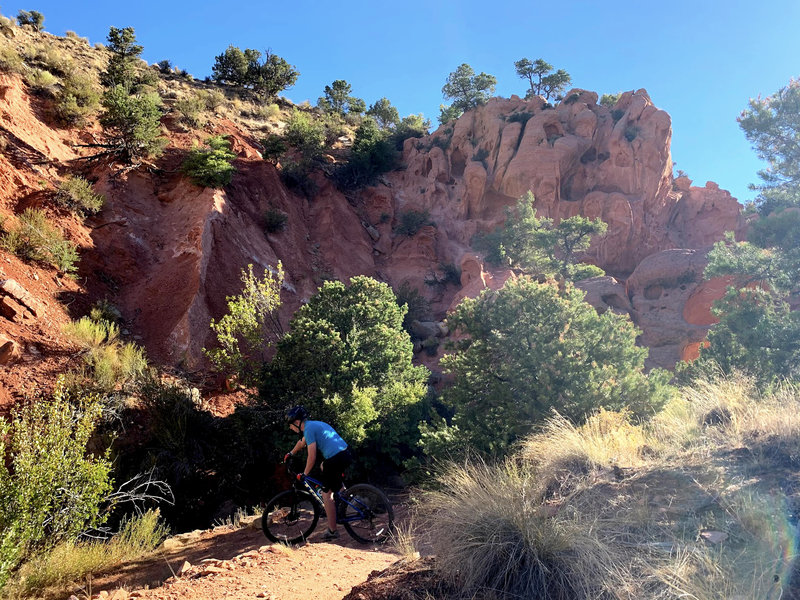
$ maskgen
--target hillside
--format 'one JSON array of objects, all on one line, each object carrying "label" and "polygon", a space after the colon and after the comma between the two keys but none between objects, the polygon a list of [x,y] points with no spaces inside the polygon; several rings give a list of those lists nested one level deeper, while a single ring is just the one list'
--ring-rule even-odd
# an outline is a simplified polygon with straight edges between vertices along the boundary
[{"label": "hillside", "polygon": [[[644,90],[624,93],[612,107],[599,105],[596,94],[574,89],[554,108],[541,99],[495,99],[425,137],[408,139],[403,148],[400,168],[385,174],[378,185],[343,195],[321,171],[311,174],[317,190],[310,199],[284,186],[279,166],[262,160],[260,140],[268,133],[282,130],[287,111],[278,107],[266,118],[236,99],[224,101],[200,128],[187,125],[175,108],[177,101],[210,85],[162,75],[158,85],[168,110],[162,122],[168,144],[166,153],[152,165],[132,171],[107,159],[86,161],[100,132],[96,123],[69,130],[53,122],[48,93],[35,94],[17,73],[0,73],[3,146],[0,214],[8,217],[30,207],[43,207],[80,247],[81,262],[74,280],[5,254],[2,278],[15,280],[43,306],[43,314],[8,309],[10,317],[0,320],[6,355],[1,394],[5,400],[24,395],[22,383],[44,382],[63,369],[71,350],[58,329],[68,316],[84,314],[92,303],[104,298],[120,310],[131,338],[144,345],[151,360],[190,371],[208,368],[201,349],[212,342],[208,322],[223,313],[225,297],[239,290],[239,271],[251,262],[266,268],[282,261],[286,273],[280,317],[284,324],[327,277],[345,280],[358,273],[373,276],[397,289],[406,282],[429,301],[430,311],[419,319],[435,324],[462,298],[499,285],[512,273],[490,267],[470,245],[474,235],[502,224],[506,208],[528,189],[534,191],[538,214],[558,219],[578,214],[601,218],[609,224],[608,236],[591,247],[585,259],[605,269],[610,277],[585,282],[589,301],[599,308],[627,312],[643,331],[641,343],[650,347],[649,365],[671,367],[679,358],[693,356],[711,321],[708,306],[722,292],[720,283],[701,283],[704,251],[727,230],[744,231],[737,201],[711,182],[701,188],[672,175],[670,116],[656,108]],[[234,181],[223,190],[196,188],[178,170],[185,151],[212,134],[228,135],[237,156]],[[83,173],[107,199],[103,212],[83,223],[49,201],[58,183],[71,173]],[[73,58],[95,77],[106,53],[75,38],[62,38],[15,28],[5,42],[21,52],[44,43]],[[428,214],[430,223],[411,236],[397,233],[405,214],[416,211]],[[280,211],[288,217],[286,229],[264,235],[265,211]],[[419,354],[422,361],[435,366],[442,346],[437,336],[438,351]]]}]

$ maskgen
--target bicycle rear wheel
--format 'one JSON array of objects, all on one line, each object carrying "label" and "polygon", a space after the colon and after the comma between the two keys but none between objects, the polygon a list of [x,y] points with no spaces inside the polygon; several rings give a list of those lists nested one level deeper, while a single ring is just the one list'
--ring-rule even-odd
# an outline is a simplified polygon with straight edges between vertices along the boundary
[{"label": "bicycle rear wheel", "polygon": [[314,498],[308,492],[291,489],[280,493],[269,501],[262,516],[262,529],[267,538],[275,542],[294,544],[306,540],[316,527],[319,517],[320,509]]},{"label": "bicycle rear wheel", "polygon": [[385,494],[378,488],[369,484],[356,484],[342,492],[337,514],[337,519],[354,539],[362,543],[384,543],[390,536],[393,529],[393,510],[390,502]]}]

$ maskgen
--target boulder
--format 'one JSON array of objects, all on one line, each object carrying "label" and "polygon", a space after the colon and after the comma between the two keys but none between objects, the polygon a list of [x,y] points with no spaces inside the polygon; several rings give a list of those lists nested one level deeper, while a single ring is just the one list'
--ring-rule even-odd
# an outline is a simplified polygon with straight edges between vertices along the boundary
[{"label": "boulder", "polygon": [[21,357],[22,353],[20,345],[13,340],[3,335],[0,335],[0,364],[5,365],[11,364],[18,361]]}]

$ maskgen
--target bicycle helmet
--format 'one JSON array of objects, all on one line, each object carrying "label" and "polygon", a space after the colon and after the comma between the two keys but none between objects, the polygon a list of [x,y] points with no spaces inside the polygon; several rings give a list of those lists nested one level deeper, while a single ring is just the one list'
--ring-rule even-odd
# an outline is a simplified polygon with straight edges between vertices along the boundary
[{"label": "bicycle helmet", "polygon": [[308,411],[301,405],[297,405],[287,410],[286,415],[286,423],[288,424],[293,422],[297,420],[306,420],[309,416]]}]

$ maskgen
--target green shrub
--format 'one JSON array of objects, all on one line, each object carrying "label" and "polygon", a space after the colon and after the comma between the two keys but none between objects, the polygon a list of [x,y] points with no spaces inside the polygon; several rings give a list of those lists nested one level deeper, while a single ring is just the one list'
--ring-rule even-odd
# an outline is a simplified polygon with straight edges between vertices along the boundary
[{"label": "green shrub", "polygon": [[306,113],[295,110],[292,115],[287,125],[285,138],[288,143],[299,151],[303,159],[307,161],[316,159],[320,157],[323,151],[325,142],[325,127]]},{"label": "green shrub", "polygon": [[306,161],[283,160],[281,164],[281,179],[288,188],[300,193],[307,198],[312,198],[317,190],[317,185],[311,177],[312,164]]},{"label": "green shrub", "polygon": [[25,79],[27,83],[35,93],[46,95],[50,96],[54,94],[56,86],[58,82],[58,78],[48,71],[42,69],[34,68],[27,72],[25,76]]},{"label": "green shrub", "polygon": [[131,95],[124,85],[116,85],[104,94],[102,102],[104,108],[100,121],[108,140],[107,146],[122,155],[127,162],[131,163],[140,158],[160,155],[168,140],[161,136],[161,97],[154,93]]},{"label": "green shrub", "polygon": [[281,263],[278,263],[275,273],[265,268],[262,278],[258,278],[253,274],[253,265],[248,265],[248,270],[241,273],[241,278],[244,288],[241,295],[227,297],[227,312],[217,321],[212,319],[210,326],[216,337],[218,347],[204,351],[213,364],[223,373],[236,375],[244,385],[252,385],[258,382],[260,371],[266,358],[266,351],[283,331],[276,316],[280,303],[280,291],[284,277]]},{"label": "green shrub", "polygon": [[64,77],[62,89],[56,94],[55,115],[60,122],[68,126],[83,126],[87,118],[92,115],[98,110],[100,102],[100,93],[95,84],[90,78],[76,73],[72,73]]},{"label": "green shrub", "polygon": [[95,214],[101,210],[105,200],[104,195],[94,193],[92,186],[87,180],[79,176],[70,176],[61,183],[54,198],[57,203],[81,215],[86,215]]},{"label": "green shrub", "polygon": [[20,10],[17,16],[17,21],[20,26],[24,26],[28,25],[38,32],[43,30],[43,25],[45,18],[43,14],[34,10],[30,11]]},{"label": "green shrub", "polygon": [[232,163],[236,156],[231,150],[230,141],[224,136],[212,136],[206,140],[207,149],[196,148],[190,151],[180,168],[197,185],[203,187],[221,188],[229,184],[236,169]]},{"label": "green shrub", "polygon": [[521,111],[519,112],[515,112],[508,116],[507,122],[519,122],[524,125],[532,116],[533,118],[533,113],[525,111]]},{"label": "green shrub", "polygon": [[610,108],[616,105],[620,99],[623,93],[619,92],[615,94],[603,94],[600,99],[599,104]]},{"label": "green shrub", "polygon": [[287,149],[287,146],[284,140],[281,136],[275,134],[271,134],[266,138],[264,138],[261,142],[263,149],[262,157],[266,160],[275,163],[284,155]]},{"label": "green shrub", "polygon": [[625,130],[624,135],[625,139],[629,142],[632,142],[639,135],[640,129],[638,126],[632,125],[628,125]]},{"label": "green shrub", "polygon": [[64,326],[64,333],[83,348],[83,358],[89,370],[88,380],[99,391],[105,393],[111,392],[121,386],[140,381],[146,373],[147,360],[143,349],[132,343],[123,343],[118,340],[119,330],[116,324],[105,320],[94,320],[89,317],[83,317]]},{"label": "green shrub", "polygon": [[24,72],[25,66],[24,62],[22,58],[13,47],[5,45],[0,45],[0,69],[7,72],[16,73],[20,73]]},{"label": "green shrub", "polygon": [[411,210],[405,212],[400,215],[400,223],[394,231],[398,234],[413,237],[421,228],[432,224],[428,210],[419,211],[415,210]]},{"label": "green shrub", "polygon": [[76,245],[64,238],[61,232],[50,224],[42,211],[36,209],[28,208],[19,216],[16,226],[4,232],[0,238],[0,246],[24,259],[47,263],[67,274],[74,273],[78,256]]},{"label": "green shrub", "polygon": [[402,322],[403,327],[411,336],[411,325],[415,320],[420,321],[428,320],[430,313],[430,305],[427,299],[415,288],[407,281],[404,281],[395,291],[397,302],[400,307],[405,305],[407,309]]},{"label": "green shrub", "polygon": [[213,112],[226,101],[225,94],[219,90],[214,89],[210,90],[201,90],[197,92],[197,97],[203,101],[206,109]]},{"label": "green shrub", "polygon": [[205,120],[202,114],[206,106],[205,100],[196,95],[189,95],[177,100],[174,104],[174,108],[181,116],[181,120],[185,123],[193,127],[198,127],[203,125]]},{"label": "green shrub", "polygon": [[[582,292],[567,284],[561,289],[553,282],[540,283],[528,277],[508,281],[500,290],[483,292],[477,299],[465,299],[448,318],[448,325],[469,337],[470,343],[461,345],[442,360],[443,369],[453,375],[453,384],[443,395],[445,404],[454,416],[450,425],[439,428],[446,435],[452,435],[449,448],[470,447],[479,452],[503,454],[508,451],[518,438],[526,435],[554,409],[577,423],[600,407],[615,410],[626,408],[639,417],[651,415],[663,405],[670,394],[668,373],[658,370],[644,373],[646,349],[636,346],[637,331],[630,319],[610,311],[600,315],[584,300]],[[436,442],[439,433],[428,431],[430,442]]]},{"label": "green shrub", "polygon": [[275,208],[269,208],[264,215],[264,225],[266,233],[275,233],[285,229],[288,221],[288,215],[285,213]]},{"label": "green shrub", "polygon": [[371,118],[366,118],[358,128],[348,162],[334,170],[334,177],[340,189],[346,191],[360,188],[374,183],[380,174],[393,169],[397,161],[397,152],[388,132],[380,130],[376,122]]},{"label": "green shrub", "polygon": [[10,422],[0,417],[0,533],[0,588],[17,565],[35,552],[51,548],[63,541],[74,540],[79,533],[101,522],[100,503],[111,488],[111,464],[106,453],[96,456],[89,453],[87,447],[102,413],[100,398],[90,395],[70,399],[64,389],[63,380],[59,380],[52,396],[27,403],[13,412]]}]

